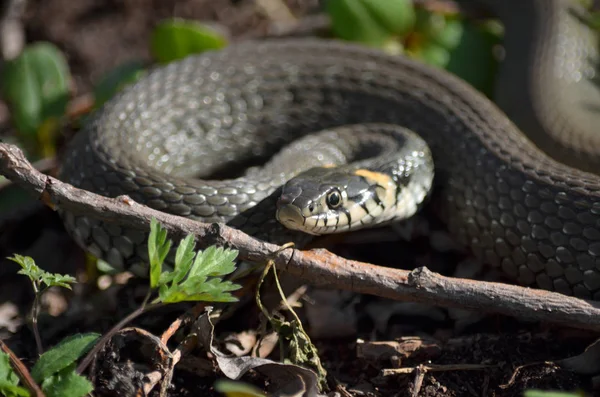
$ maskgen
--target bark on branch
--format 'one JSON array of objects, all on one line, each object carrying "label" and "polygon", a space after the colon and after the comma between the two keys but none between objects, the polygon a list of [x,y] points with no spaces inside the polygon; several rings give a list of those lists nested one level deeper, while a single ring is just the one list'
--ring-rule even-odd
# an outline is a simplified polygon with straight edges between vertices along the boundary
[{"label": "bark on branch", "polygon": [[108,221],[117,221],[127,226],[149,229],[151,218],[155,217],[175,237],[182,237],[190,233],[196,236],[200,248],[216,244],[223,245],[239,250],[239,258],[261,263],[273,258],[277,268],[302,278],[312,285],[347,290],[391,299],[426,303],[446,307],[455,307],[549,322],[585,329],[600,330],[600,302],[588,301],[552,292],[504,284],[445,277],[422,268],[409,272],[345,259],[322,249],[301,251],[289,249],[280,251],[280,246],[264,242],[223,224],[206,224],[157,211],[137,203],[125,196],[111,199],[79,189],[37,171],[27,160],[20,149],[13,145],[0,143],[0,173],[8,178],[53,208],[58,208]]}]

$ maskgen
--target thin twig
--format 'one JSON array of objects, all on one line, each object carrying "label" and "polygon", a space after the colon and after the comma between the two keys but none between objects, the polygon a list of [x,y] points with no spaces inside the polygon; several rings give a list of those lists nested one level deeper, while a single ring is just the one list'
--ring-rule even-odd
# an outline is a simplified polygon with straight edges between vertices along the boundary
[{"label": "thin twig", "polygon": [[481,370],[495,368],[498,366],[496,365],[474,364],[451,364],[445,365],[428,364],[426,365],[419,365],[415,367],[409,367],[386,369],[381,370],[381,376],[388,376],[402,374],[410,374],[418,370],[425,372],[437,372],[458,371],[462,371]]},{"label": "thin twig", "polygon": [[346,290],[398,300],[426,303],[441,306],[476,310],[480,312],[499,313],[526,319],[550,322],[578,328],[600,330],[600,303],[563,295],[559,293],[505,284],[445,277],[421,267],[410,272],[393,268],[382,267],[358,261],[347,260],[322,249],[302,251],[290,250],[279,251],[281,247],[254,238],[240,231],[219,223],[207,224],[157,211],[137,203],[125,196],[111,199],[79,189],[43,174],[33,168],[18,147],[8,144],[0,144],[0,172],[51,207],[128,227],[149,231],[151,219],[156,218],[167,230],[172,238],[179,239],[193,233],[200,248],[205,248],[212,245],[225,246],[238,250],[240,259],[252,262],[264,263],[272,258],[278,269],[299,277],[314,285]]},{"label": "thin twig", "polygon": [[185,322],[190,321],[194,321],[199,315],[205,311],[207,304],[206,302],[199,302],[191,309],[187,311],[170,324],[170,326],[162,333],[160,338],[162,343],[167,344],[169,340],[180,328]]}]

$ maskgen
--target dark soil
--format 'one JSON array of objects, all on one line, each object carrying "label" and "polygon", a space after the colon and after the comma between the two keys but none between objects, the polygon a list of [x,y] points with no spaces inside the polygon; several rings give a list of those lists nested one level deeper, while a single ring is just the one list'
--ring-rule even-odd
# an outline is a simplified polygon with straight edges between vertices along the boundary
[{"label": "dark soil", "polygon": [[[538,324],[530,324],[499,316],[491,316],[461,328],[445,314],[441,317],[390,309],[395,303],[368,296],[343,295],[342,303],[335,302],[335,310],[350,310],[357,328],[350,334],[333,331],[329,337],[314,337],[322,361],[330,376],[354,396],[411,396],[419,377],[415,374],[382,376],[380,372],[383,368],[414,367],[421,365],[453,366],[426,371],[418,395],[430,397],[447,396],[521,396],[525,389],[584,390],[593,395],[592,378],[565,371],[550,361],[580,354],[594,338],[594,334]],[[257,36],[268,31],[273,22],[249,0],[30,0],[24,21],[28,41],[49,41],[59,46],[66,54],[73,76],[76,96],[86,95],[101,76],[115,67],[132,60],[150,61],[149,44],[150,33],[157,22],[170,16],[217,22],[226,27],[233,37]],[[112,277],[112,286],[105,290],[98,287],[102,281],[86,262],[86,257],[65,233],[58,216],[49,209],[32,200],[24,200],[14,212],[0,217],[0,258],[17,253],[34,257],[40,266],[50,271],[74,274],[81,283],[71,292],[58,291],[50,295],[44,306],[54,314],[43,316],[40,327],[45,346],[51,345],[68,335],[78,332],[104,332],[138,306],[145,294],[143,281],[131,279],[118,284]],[[32,293],[25,277],[16,274],[16,267],[7,261],[0,261],[0,336],[29,366],[36,357],[35,344],[29,328],[21,325],[31,304]],[[410,265],[426,264],[434,271],[446,271],[447,266],[469,258],[460,251],[436,253],[427,237],[420,237],[410,243],[393,242],[370,245],[333,247],[337,252],[375,263],[397,262],[397,258]],[[371,359],[357,358],[357,341],[390,341],[407,336],[433,340],[435,354]],[[211,385],[218,376],[201,376],[188,367],[176,370],[169,396],[216,395]],[[185,309],[185,305],[177,305],[144,316],[133,323],[159,336]],[[259,328],[259,312],[247,307],[223,323],[216,336]],[[319,0],[288,0],[288,5],[297,16],[305,15],[317,9]],[[377,325],[384,310],[393,312],[382,327]],[[246,380],[264,388],[264,380],[256,376],[249,376]],[[18,310],[13,316],[5,313],[8,303]],[[486,368],[469,369],[465,365],[490,365]],[[374,303],[381,305],[381,311],[369,312]],[[310,297],[302,302],[305,307],[311,305]],[[305,327],[311,333],[311,323],[307,320]],[[277,352],[270,357],[277,359]]]}]

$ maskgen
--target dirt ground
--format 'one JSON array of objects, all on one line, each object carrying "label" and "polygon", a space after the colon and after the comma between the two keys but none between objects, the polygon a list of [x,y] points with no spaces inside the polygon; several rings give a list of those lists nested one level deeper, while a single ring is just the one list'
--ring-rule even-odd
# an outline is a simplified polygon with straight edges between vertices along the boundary
[{"label": "dirt ground", "polygon": [[[300,311],[328,372],[352,396],[411,396],[416,384],[420,383],[418,396],[520,396],[527,388],[594,392],[594,379],[564,370],[550,361],[580,354],[594,339],[595,334],[542,324],[522,322],[504,316],[487,316],[477,321],[458,323],[446,311],[334,291],[311,290],[301,301],[304,307]],[[132,60],[150,61],[148,42],[153,26],[162,19],[173,16],[220,23],[228,28],[233,38],[265,34],[274,22],[250,0],[29,0],[24,21],[28,42],[44,40],[56,44],[65,52],[73,75],[76,96],[85,95],[102,75],[117,66]],[[120,283],[117,276],[108,290],[98,287],[102,280],[86,264],[85,256],[66,234],[57,215],[33,200],[23,200],[13,213],[1,215],[0,224],[0,258],[16,253],[33,256],[48,271],[75,274],[81,282],[70,294],[63,291],[48,294],[45,304],[51,314],[42,317],[40,327],[45,345],[49,345],[70,334],[91,331],[104,332],[135,308],[144,296],[143,282],[132,278]],[[0,263],[0,338],[6,339],[10,347],[29,364],[36,354],[31,331],[23,323],[33,296],[25,278],[15,274],[16,267],[3,259]],[[434,271],[446,272],[453,265],[471,258],[459,250],[436,252],[429,236],[420,236],[409,243],[396,241],[364,245],[336,245],[329,248],[343,255],[374,263],[390,263],[390,256],[410,266],[425,263]],[[211,389],[215,376],[200,376],[188,365],[176,370],[169,396],[218,395]],[[357,357],[365,342],[401,341],[409,337],[429,346],[414,353],[379,354]],[[185,309],[183,304],[142,316],[132,324],[159,335]],[[259,314],[255,308],[238,313],[219,326],[216,336],[257,329]],[[318,10],[319,0],[288,0],[287,4],[298,17]],[[381,369],[415,367],[420,365],[433,367],[408,373],[382,376]],[[425,215],[418,221],[440,234],[444,230],[431,216]],[[246,380],[264,389],[264,378],[250,375]],[[343,316],[341,320],[333,319],[332,311]]]}]

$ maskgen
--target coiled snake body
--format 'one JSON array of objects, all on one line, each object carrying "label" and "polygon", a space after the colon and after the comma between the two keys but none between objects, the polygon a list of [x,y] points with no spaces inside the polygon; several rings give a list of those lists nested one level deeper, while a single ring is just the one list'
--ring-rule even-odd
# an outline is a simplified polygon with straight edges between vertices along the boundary
[{"label": "coiled snake body", "polygon": [[[415,132],[429,144],[435,165],[435,183],[445,221],[452,233],[484,262],[498,266],[520,283],[600,300],[600,177],[571,167],[592,170],[600,163],[600,136],[595,134],[600,119],[594,112],[600,98],[594,84],[595,36],[572,13],[566,1],[512,1],[497,10],[506,25],[507,58],[502,68],[498,102],[522,131],[493,103],[464,82],[444,72],[404,58],[340,42],[320,40],[278,40],[240,43],[217,52],[192,57],[157,69],[104,106],[75,138],[65,158],[61,178],[77,186],[109,196],[125,194],[156,209],[205,221],[225,221],[252,234],[276,241],[299,237],[276,220],[296,222],[296,230],[309,225],[314,233],[343,230],[359,216],[367,226],[379,216],[383,222],[412,215],[432,182],[427,148],[405,128]],[[84,248],[118,266],[130,267],[146,260],[145,231],[132,230],[64,213],[65,226]],[[327,130],[293,144],[264,168],[253,168],[242,178],[224,181],[204,181],[190,176],[205,176],[252,158],[268,156],[281,146],[314,131]],[[279,188],[290,176],[319,164],[328,166],[308,171],[309,178],[285,188],[277,217],[275,211]],[[337,215],[334,222],[311,215],[320,208]],[[330,166],[349,161],[358,160],[342,174]],[[334,181],[350,177],[356,178],[338,190]],[[303,151],[296,162],[290,162],[288,154]],[[350,190],[368,194],[359,199],[351,197]]]}]

